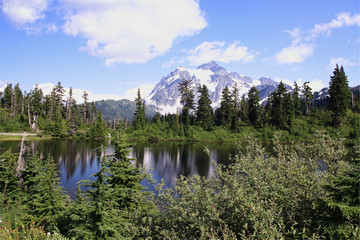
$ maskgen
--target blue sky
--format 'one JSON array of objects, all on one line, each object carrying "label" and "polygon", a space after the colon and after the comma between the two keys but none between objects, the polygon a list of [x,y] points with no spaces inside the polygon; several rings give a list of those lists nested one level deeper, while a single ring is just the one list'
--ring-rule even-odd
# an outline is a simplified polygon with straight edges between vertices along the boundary
[{"label": "blue sky", "polygon": [[112,98],[117,99],[125,97],[135,98],[136,88],[140,86],[144,97],[160,79],[179,66],[194,68],[203,63],[214,60],[229,71],[233,71],[257,79],[263,76],[289,83],[310,81],[313,88],[317,90],[328,85],[333,70],[336,64],[343,65],[351,86],[359,85],[360,71],[359,63],[360,41],[360,13],[358,0],[306,0],[298,1],[272,0],[224,0],[220,1],[204,0],[36,0],[1,0],[0,49],[0,88],[7,83],[20,83],[21,90],[28,91],[38,84],[48,92],[59,80],[64,87],[76,89],[78,100],[85,89],[93,100]]}]

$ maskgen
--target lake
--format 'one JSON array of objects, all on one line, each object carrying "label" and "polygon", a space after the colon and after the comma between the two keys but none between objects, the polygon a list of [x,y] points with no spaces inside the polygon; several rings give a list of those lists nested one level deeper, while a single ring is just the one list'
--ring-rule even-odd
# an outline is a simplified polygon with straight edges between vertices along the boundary
[{"label": "lake", "polygon": [[[213,172],[211,161],[226,164],[229,162],[229,157],[235,155],[237,149],[236,144],[226,143],[196,143],[170,142],[168,143],[133,143],[129,156],[133,162],[148,169],[158,184],[163,178],[167,187],[174,187],[176,184],[176,180],[180,175],[191,176],[197,174],[209,178]],[[89,179],[94,180],[90,176],[100,170],[100,161],[102,154],[99,148],[102,144],[105,148],[105,154],[114,154],[114,149],[111,142],[78,141],[64,140],[45,140],[43,141],[27,141],[26,144],[32,152],[38,152],[41,158],[49,154],[55,158],[60,174],[60,184],[65,192],[74,198],[78,182],[84,179]],[[0,141],[0,154],[10,148],[15,152],[19,152],[20,145],[20,141]],[[155,187],[144,181],[143,184],[153,191]],[[207,146],[210,150],[210,156],[203,150]]]}]

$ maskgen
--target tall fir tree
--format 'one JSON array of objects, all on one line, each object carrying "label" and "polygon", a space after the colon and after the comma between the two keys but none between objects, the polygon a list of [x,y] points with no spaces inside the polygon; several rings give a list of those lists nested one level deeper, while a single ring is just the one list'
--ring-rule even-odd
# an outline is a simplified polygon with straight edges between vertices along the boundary
[{"label": "tall fir tree", "polygon": [[270,102],[271,110],[270,109],[271,120],[272,124],[276,126],[281,129],[286,129],[286,119],[284,101],[284,97],[287,91],[286,87],[285,86],[281,81],[277,88],[277,90],[272,93],[270,98]]},{"label": "tall fir tree", "polygon": [[292,100],[294,104],[294,112],[295,116],[300,116],[301,114],[301,103],[299,95],[300,91],[300,89],[296,81],[294,81],[294,89],[292,95]]},{"label": "tall fir tree", "polygon": [[348,83],[347,77],[345,74],[343,66],[339,68],[337,64],[336,67],[331,78],[329,85],[329,108],[333,113],[333,122],[337,125],[341,125],[344,120],[347,111],[350,107],[351,101],[351,92],[349,88]]},{"label": "tall fir tree", "polygon": [[85,124],[87,120],[88,104],[88,93],[85,91],[84,91],[82,96],[84,100],[82,112],[83,116],[82,118],[83,120],[83,124]]},{"label": "tall fir tree", "polygon": [[213,110],[211,106],[211,101],[209,97],[208,89],[207,89],[206,85],[202,85],[204,86],[199,85],[198,89],[198,93],[200,94],[198,102],[198,104],[196,112],[196,122],[206,130],[211,130],[213,123]]},{"label": "tall fir tree", "polygon": [[73,232],[77,234],[76,239],[121,239],[122,237],[120,233],[122,220],[112,185],[108,183],[107,157],[104,155],[101,160],[101,166],[100,171],[92,175],[95,179],[94,181],[86,180],[81,181],[81,184],[88,189],[85,193],[87,196],[89,202],[88,206],[85,226],[81,225],[74,229]]},{"label": "tall fir tree", "polygon": [[284,112],[285,118],[285,124],[286,122],[285,128],[286,130],[291,131],[293,126],[293,123],[295,115],[295,103],[293,100],[291,93],[286,93],[284,97],[284,108],[285,114]]},{"label": "tall fir tree", "polygon": [[53,231],[56,227],[57,221],[63,213],[65,209],[65,196],[59,185],[60,178],[57,170],[57,166],[53,158],[49,157],[45,159],[40,159],[38,155],[36,153],[28,159],[26,168],[22,174],[24,179],[24,183],[26,188],[26,194],[25,203],[27,210],[27,214],[23,217],[30,223],[33,221],[46,228],[45,229]]},{"label": "tall fir tree", "polygon": [[[324,186],[326,193],[325,201],[332,211],[330,215],[331,221],[327,223],[334,229],[329,229],[334,232],[337,239],[354,239],[352,237],[354,229],[350,226],[355,226],[359,224],[360,202],[360,195],[359,191],[360,187],[360,145],[357,145],[349,161],[341,161],[337,163],[337,169],[336,173],[328,175],[326,178],[326,182]],[[327,226],[328,230],[329,226]]]},{"label": "tall fir tree", "polygon": [[8,83],[5,88],[4,90],[3,97],[1,100],[2,106],[3,107],[7,109],[11,109],[12,103],[12,99],[13,93],[12,84],[10,83]]},{"label": "tall fir tree", "polygon": [[240,118],[243,123],[247,124],[249,122],[248,115],[248,102],[246,98],[245,99],[245,94],[243,94],[240,103],[240,110],[238,111],[240,111],[239,115],[240,113]]},{"label": "tall fir tree", "polygon": [[220,104],[220,108],[217,111],[217,119],[218,125],[225,127],[230,129],[232,124],[232,120],[234,115],[234,106],[231,94],[229,89],[227,86],[223,89],[222,94],[222,96]]},{"label": "tall fir tree", "polygon": [[231,129],[235,132],[239,132],[240,128],[241,124],[242,126],[241,119],[241,109],[240,111],[241,104],[241,100],[239,94],[239,90],[236,82],[233,86],[231,94],[233,105],[233,113],[232,118]]},{"label": "tall fir tree", "polygon": [[305,82],[303,85],[303,91],[302,89],[303,97],[303,101],[305,105],[305,114],[306,116],[310,114],[310,107],[312,103],[312,101],[314,97],[311,90],[312,90],[310,86],[309,87],[309,82]]},{"label": "tall fir tree", "polygon": [[145,173],[138,167],[133,164],[128,156],[130,151],[122,136],[121,136],[116,140],[115,147],[115,152],[113,156],[109,158],[108,165],[109,175],[108,182],[114,190],[114,194],[123,222],[126,226],[121,233],[124,238],[136,238],[137,227],[134,221],[134,214],[137,213],[141,215],[146,215],[148,211],[151,211],[154,207],[152,203],[148,201],[151,194],[149,191],[144,191],[145,187],[139,183],[149,177],[149,175]]},{"label": "tall fir tree", "polygon": [[23,94],[20,88],[19,83],[17,83],[14,88],[14,92],[13,111],[13,115],[16,116],[19,114],[20,114],[24,113],[23,98]]},{"label": "tall fir tree", "polygon": [[192,82],[191,80],[182,79],[184,80],[179,84],[178,89],[180,93],[180,102],[183,106],[181,116],[181,121],[187,130],[189,128],[190,124],[190,111],[195,109],[194,108],[194,100],[195,96],[194,95],[194,91],[191,86]]},{"label": "tall fir tree", "polygon": [[41,89],[39,89],[38,85],[35,85],[35,86],[34,90],[30,91],[30,100],[28,103],[29,112],[31,113],[29,117],[33,119],[28,120],[30,121],[28,122],[32,122],[32,128],[35,129],[37,128],[38,118],[43,114],[44,108],[43,98],[43,93]]},{"label": "tall fir tree", "polygon": [[259,92],[255,86],[253,86],[250,90],[248,94],[248,117],[250,121],[251,124],[256,127],[260,127],[261,125],[261,111],[259,102],[260,102]]},{"label": "tall fir tree", "polygon": [[145,126],[146,118],[145,111],[145,107],[143,101],[141,97],[140,89],[138,89],[137,96],[135,100],[136,104],[136,109],[134,113],[133,122],[134,129],[141,129]]}]

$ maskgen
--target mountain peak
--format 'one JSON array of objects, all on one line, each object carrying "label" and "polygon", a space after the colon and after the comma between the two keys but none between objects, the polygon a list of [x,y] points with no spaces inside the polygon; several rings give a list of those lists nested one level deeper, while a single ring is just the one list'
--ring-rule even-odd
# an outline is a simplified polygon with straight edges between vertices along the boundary
[{"label": "mountain peak", "polygon": [[198,69],[209,70],[215,73],[219,72],[223,72],[226,71],[223,67],[219,66],[215,61],[210,61],[210,62],[199,66],[199,67],[196,68]]}]

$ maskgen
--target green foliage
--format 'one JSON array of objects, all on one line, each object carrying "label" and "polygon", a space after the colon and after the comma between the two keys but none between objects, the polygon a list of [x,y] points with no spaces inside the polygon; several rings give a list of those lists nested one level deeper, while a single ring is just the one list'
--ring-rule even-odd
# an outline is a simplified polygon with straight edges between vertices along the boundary
[{"label": "green foliage", "polygon": [[220,109],[219,107],[216,112],[217,124],[224,127],[229,128],[231,128],[232,118],[233,118],[234,110],[231,96],[230,91],[228,87],[225,87],[222,92],[222,96],[220,105]]},{"label": "green foliage", "polygon": [[101,110],[97,116],[97,118],[96,123],[92,126],[91,127],[89,132],[88,133],[88,138],[89,138],[97,140],[104,140],[105,138],[106,133],[106,129],[102,114]]},{"label": "green foliage", "polygon": [[321,170],[323,162],[332,169],[346,154],[341,142],[335,141],[325,136],[319,135],[317,144],[308,144],[304,143],[284,145],[280,142],[280,135],[274,135],[274,154],[270,155],[261,147],[259,143],[248,138],[246,142],[240,146],[240,154],[235,157],[232,164],[226,167],[221,165],[214,166],[215,170],[212,179],[205,179],[196,175],[190,178],[182,177],[178,180],[175,190],[163,188],[163,183],[159,185],[156,201],[161,210],[154,220],[151,227],[152,237],[160,237],[166,239],[291,239],[297,238],[308,239],[317,239],[323,237],[335,237],[324,230],[324,222],[327,218],[329,211],[324,201],[326,193],[321,183],[326,180],[329,173]]},{"label": "green foliage", "polygon": [[1,205],[4,206],[8,205],[9,206],[13,204],[14,204],[17,195],[20,189],[19,186],[19,180],[17,176],[16,175],[17,161],[17,157],[19,157],[15,154],[11,154],[11,148],[4,153],[0,156],[0,188],[2,192],[1,201]]},{"label": "green foliage", "polygon": [[142,99],[140,93],[140,89],[138,89],[137,96],[136,100],[135,98],[136,105],[136,109],[134,113],[133,122],[134,129],[142,129],[145,125],[146,121],[145,108],[145,104]]},{"label": "green foliage", "polygon": [[345,74],[343,66],[341,66],[339,70],[338,64],[334,71],[329,84],[329,96],[330,94],[329,103],[329,108],[333,113],[333,120],[335,125],[341,125],[346,114],[346,110],[350,108],[351,98],[351,92],[348,85],[347,77]]},{"label": "green foliage", "polygon": [[59,186],[59,181],[60,179],[58,175],[57,166],[51,156],[46,159],[41,159],[35,154],[28,159],[26,167],[22,175],[23,175],[26,192],[26,196],[24,199],[24,203],[27,209],[26,214],[24,216],[25,222],[35,222],[44,227],[48,230],[52,230],[56,229],[57,219],[61,216],[65,206],[65,196],[60,187]]},{"label": "green foliage", "polygon": [[312,90],[310,86],[309,85],[308,86],[309,82],[305,82],[303,85],[303,89],[302,92],[304,96],[303,103],[304,101],[305,107],[305,115],[309,115],[310,113],[310,106],[314,97],[311,90]]},{"label": "green foliage", "polygon": [[29,130],[29,126],[25,123],[22,121],[22,117],[21,116],[13,117],[8,109],[0,108],[0,132],[16,132],[25,131]]},{"label": "green foliage", "polygon": [[259,92],[254,85],[250,90],[248,94],[248,105],[247,103],[248,109],[248,117],[250,121],[251,124],[256,127],[260,127],[261,123],[261,112],[259,103],[260,101]]},{"label": "green foliage", "polygon": [[294,81],[294,89],[292,95],[292,99],[294,106],[294,112],[295,116],[300,116],[301,114],[301,104],[299,95],[300,91],[300,89],[296,81]]},{"label": "green foliage", "polygon": [[326,189],[327,193],[325,200],[327,204],[332,210],[332,214],[331,221],[327,229],[329,232],[337,237],[342,239],[354,237],[353,234],[354,226],[358,224],[360,209],[359,202],[360,204],[360,195],[359,191],[360,185],[360,146],[356,146],[355,151],[349,161],[339,161],[336,165],[336,171],[327,177],[327,182],[324,187]]},{"label": "green foliage", "polygon": [[213,123],[213,111],[211,105],[211,101],[209,98],[209,94],[206,85],[201,86],[201,84],[198,88],[198,93],[199,91],[200,95],[196,112],[196,122],[206,130],[211,130]]},{"label": "green foliage", "polygon": [[44,227],[38,227],[34,224],[30,224],[30,226],[28,226],[17,224],[14,228],[8,223],[0,223],[0,239],[5,240],[23,240],[27,239],[38,240],[66,240],[67,238],[56,232],[52,234],[47,234],[43,228]]},{"label": "green foliage", "polygon": [[181,121],[185,127],[186,128],[188,128],[190,124],[190,111],[195,109],[194,108],[194,91],[191,87],[192,80],[185,80],[185,79],[180,83],[179,84],[178,89],[180,93],[180,102],[183,106],[181,116]]}]

